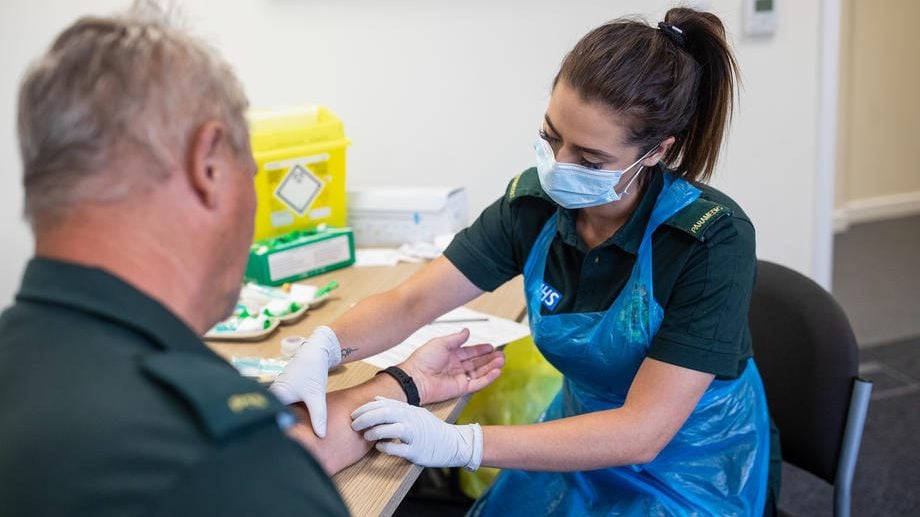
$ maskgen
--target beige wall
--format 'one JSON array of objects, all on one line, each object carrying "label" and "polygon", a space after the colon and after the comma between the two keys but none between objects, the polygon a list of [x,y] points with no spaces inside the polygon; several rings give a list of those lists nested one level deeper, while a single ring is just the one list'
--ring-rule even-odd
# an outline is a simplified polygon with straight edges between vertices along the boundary
[{"label": "beige wall", "polygon": [[915,0],[845,0],[843,10],[841,79],[840,162],[837,194],[837,208],[849,213],[850,219],[874,219],[868,212],[861,217],[856,212],[868,210],[882,216],[887,212],[898,215],[891,205],[901,203],[902,211],[920,211],[920,161],[915,153],[920,143],[920,98],[917,93],[920,82],[920,33],[917,29],[917,22],[920,17],[920,3]]}]

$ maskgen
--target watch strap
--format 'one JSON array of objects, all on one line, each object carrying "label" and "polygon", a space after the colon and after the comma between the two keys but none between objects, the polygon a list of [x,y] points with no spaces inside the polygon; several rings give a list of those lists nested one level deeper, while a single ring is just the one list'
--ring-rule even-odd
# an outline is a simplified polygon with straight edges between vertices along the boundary
[{"label": "watch strap", "polygon": [[391,366],[376,373],[378,374],[385,373],[396,379],[406,396],[407,403],[414,406],[420,406],[420,400],[417,386],[411,376],[397,366]]}]

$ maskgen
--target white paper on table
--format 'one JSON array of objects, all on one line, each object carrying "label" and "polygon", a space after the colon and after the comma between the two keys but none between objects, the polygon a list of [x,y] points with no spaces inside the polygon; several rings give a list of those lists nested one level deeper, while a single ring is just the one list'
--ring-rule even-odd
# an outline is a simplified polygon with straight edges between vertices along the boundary
[{"label": "white paper on table", "polygon": [[409,355],[428,341],[433,338],[457,332],[465,328],[470,329],[470,337],[465,346],[488,343],[498,347],[529,335],[529,327],[510,320],[475,311],[464,307],[460,307],[438,318],[433,322],[424,326],[398,345],[377,355],[364,359],[364,361],[378,368],[385,368],[403,362]]},{"label": "white paper on table", "polygon": [[357,267],[386,266],[394,266],[400,261],[399,253],[396,249],[388,248],[361,248],[356,250],[355,263],[353,264]]},{"label": "white paper on table", "polygon": [[431,259],[433,257],[422,257],[408,253],[402,247],[397,249],[387,248],[362,248],[356,250],[356,257],[354,265],[358,267],[389,266],[395,266],[400,262],[417,263],[421,263]]}]

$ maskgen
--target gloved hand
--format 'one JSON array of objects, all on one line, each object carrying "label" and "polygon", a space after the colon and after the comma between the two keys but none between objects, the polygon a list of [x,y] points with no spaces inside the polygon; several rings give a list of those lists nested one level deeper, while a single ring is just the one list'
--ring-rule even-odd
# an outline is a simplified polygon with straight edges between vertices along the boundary
[{"label": "gloved hand", "polygon": [[309,339],[305,340],[283,371],[269,389],[282,403],[287,404],[303,401],[307,406],[314,432],[321,438],[325,437],[327,420],[326,391],[329,370],[341,362],[341,348],[335,333],[328,326],[321,326],[316,329]]},{"label": "gloved hand", "polygon": [[379,451],[404,458],[418,465],[429,467],[463,467],[471,471],[478,470],[482,456],[482,430],[478,424],[460,425],[449,425],[423,408],[409,405],[403,402],[377,396],[374,401],[364,404],[352,413],[352,428],[358,432],[370,428],[363,434],[367,441],[399,439],[401,443],[389,441],[380,441],[375,445]]}]

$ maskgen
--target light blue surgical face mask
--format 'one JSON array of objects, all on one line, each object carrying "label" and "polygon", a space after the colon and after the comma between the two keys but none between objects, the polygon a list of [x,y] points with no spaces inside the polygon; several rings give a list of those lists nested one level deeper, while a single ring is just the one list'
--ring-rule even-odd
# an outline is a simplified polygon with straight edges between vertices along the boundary
[{"label": "light blue surgical face mask", "polygon": [[638,164],[658,148],[658,145],[623,170],[596,170],[576,164],[556,162],[555,154],[550,145],[544,138],[538,137],[534,145],[536,150],[538,175],[542,188],[556,203],[565,208],[572,209],[596,206],[619,200],[628,193],[628,189],[641,172],[642,166],[625,187],[621,193],[617,193],[615,189],[623,175]]}]

